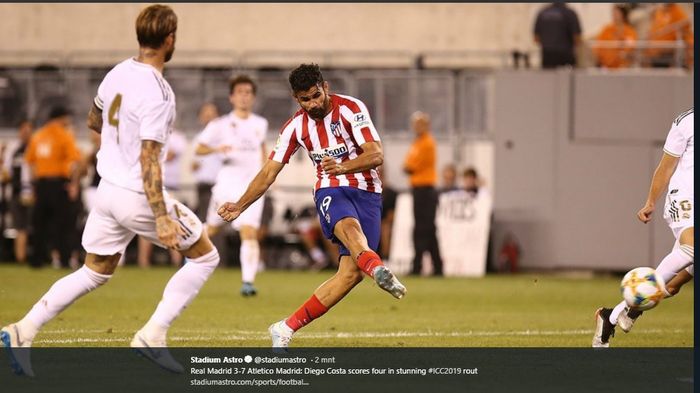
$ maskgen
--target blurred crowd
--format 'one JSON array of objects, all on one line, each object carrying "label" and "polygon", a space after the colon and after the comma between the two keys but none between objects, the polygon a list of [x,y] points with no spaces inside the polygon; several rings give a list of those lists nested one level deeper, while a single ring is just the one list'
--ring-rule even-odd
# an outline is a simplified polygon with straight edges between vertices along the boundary
[{"label": "blurred crowd", "polygon": [[[661,68],[678,66],[691,67],[693,62],[693,46],[694,42],[692,22],[683,5],[676,3],[658,3],[652,4],[624,3],[611,5],[611,21],[599,31],[590,36],[588,42],[596,66],[604,68],[648,67]],[[542,68],[553,68],[566,65],[575,66],[577,62],[577,52],[583,41],[583,34],[577,13],[564,3],[554,3],[540,10],[537,16],[534,28],[535,41],[541,46]]]}]

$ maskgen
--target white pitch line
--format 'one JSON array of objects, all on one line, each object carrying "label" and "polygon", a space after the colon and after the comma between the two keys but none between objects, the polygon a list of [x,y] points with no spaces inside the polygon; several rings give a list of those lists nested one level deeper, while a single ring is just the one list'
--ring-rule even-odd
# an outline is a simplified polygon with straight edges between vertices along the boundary
[{"label": "white pitch line", "polygon": [[[366,332],[356,333],[346,332],[324,333],[303,333],[299,336],[303,338],[322,339],[390,338],[433,337],[489,337],[500,336],[504,337],[515,336],[555,336],[578,335],[591,335],[593,330],[550,330],[546,331],[532,330],[524,330],[522,331],[476,331],[454,332]],[[208,341],[233,341],[268,340],[270,335],[259,332],[250,331],[210,332],[216,335],[203,335],[198,330],[200,334],[191,336],[185,335],[178,335],[169,337],[170,341],[180,342],[185,341],[203,342]],[[129,342],[132,332],[113,332],[113,334],[127,334],[127,338],[86,338],[64,339],[46,339],[34,340],[38,344],[99,343]],[[665,330],[657,329],[640,330],[634,334],[648,334],[671,333],[676,334],[689,332],[683,329]],[[67,334],[105,332],[102,330],[98,331],[92,330],[83,331],[79,330],[55,330],[41,333],[44,334]]]}]

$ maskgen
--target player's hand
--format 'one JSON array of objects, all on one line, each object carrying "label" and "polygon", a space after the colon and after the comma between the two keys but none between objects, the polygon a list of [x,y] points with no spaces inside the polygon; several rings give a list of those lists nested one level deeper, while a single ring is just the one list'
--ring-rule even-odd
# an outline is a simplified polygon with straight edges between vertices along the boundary
[{"label": "player's hand", "polygon": [[321,165],[324,172],[330,175],[337,175],[344,174],[345,170],[344,166],[340,163],[336,162],[335,158],[330,156],[326,156],[321,160]]},{"label": "player's hand", "polygon": [[220,153],[226,154],[227,153],[233,150],[233,147],[230,145],[222,145],[218,147],[217,147],[216,151]]},{"label": "player's hand", "polygon": [[643,208],[638,211],[637,215],[638,219],[644,223],[648,223],[651,219],[652,213],[654,212],[655,208],[654,204],[649,203],[647,202]]},{"label": "player's hand", "polygon": [[228,222],[232,221],[239,217],[242,212],[241,208],[237,203],[231,202],[227,202],[220,206],[217,212],[221,218]]},{"label": "player's hand", "polygon": [[159,240],[163,245],[169,249],[178,249],[179,243],[178,236],[185,236],[185,231],[177,221],[168,216],[161,216],[156,219],[156,229]]}]

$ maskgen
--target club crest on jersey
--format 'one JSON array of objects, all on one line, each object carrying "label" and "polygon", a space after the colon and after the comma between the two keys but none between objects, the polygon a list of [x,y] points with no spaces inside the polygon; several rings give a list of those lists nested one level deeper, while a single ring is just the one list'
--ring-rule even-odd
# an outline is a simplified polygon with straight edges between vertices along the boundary
[{"label": "club crest on jersey", "polygon": [[338,145],[330,146],[324,149],[311,151],[310,156],[314,162],[321,162],[325,156],[330,156],[335,158],[339,158],[347,154],[348,154],[348,147],[344,144]]},{"label": "club crest on jersey", "polygon": [[331,122],[330,126],[331,132],[332,132],[334,136],[339,137],[341,136],[341,131],[340,122],[338,121],[333,121],[335,122]]}]

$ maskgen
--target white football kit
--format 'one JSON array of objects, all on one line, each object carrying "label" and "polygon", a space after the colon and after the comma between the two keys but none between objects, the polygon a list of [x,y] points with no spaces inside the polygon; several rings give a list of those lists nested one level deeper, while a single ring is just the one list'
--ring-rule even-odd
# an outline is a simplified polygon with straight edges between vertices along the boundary
[{"label": "white football kit", "polygon": [[[102,178],[96,194],[96,204],[89,214],[83,234],[82,244],[87,252],[99,255],[112,255],[124,251],[136,233],[157,245],[163,247],[158,239],[154,216],[144,192],[140,164],[141,144],[143,140],[151,140],[164,144],[159,159],[163,169],[169,139],[176,112],[175,96],[169,84],[155,68],[131,58],[115,66],[105,77],[99,87],[94,103],[102,112],[101,146],[97,156],[97,170]],[[193,212],[184,205],[171,197],[163,190],[167,213],[181,224],[186,234],[179,237],[179,247],[183,250],[190,248],[201,236],[202,224]]]},{"label": "white football kit", "polygon": [[[207,225],[218,226],[226,223],[217,213],[218,208],[225,202],[237,201],[243,194],[262,167],[263,161],[263,145],[268,127],[268,121],[262,117],[255,114],[251,114],[243,120],[232,112],[211,121],[197,138],[198,143],[214,148],[224,145],[231,146],[230,152],[220,154],[224,164],[218,173],[216,183],[212,189],[212,196],[209,206],[206,219]],[[247,209],[235,220],[231,224],[236,230],[244,225],[260,228],[264,199],[260,198]]]},{"label": "white football kit", "polygon": [[683,230],[694,226],[694,110],[690,109],[677,117],[671,127],[664,146],[664,153],[680,158],[675,171],[670,180],[663,215],[677,240]]}]

